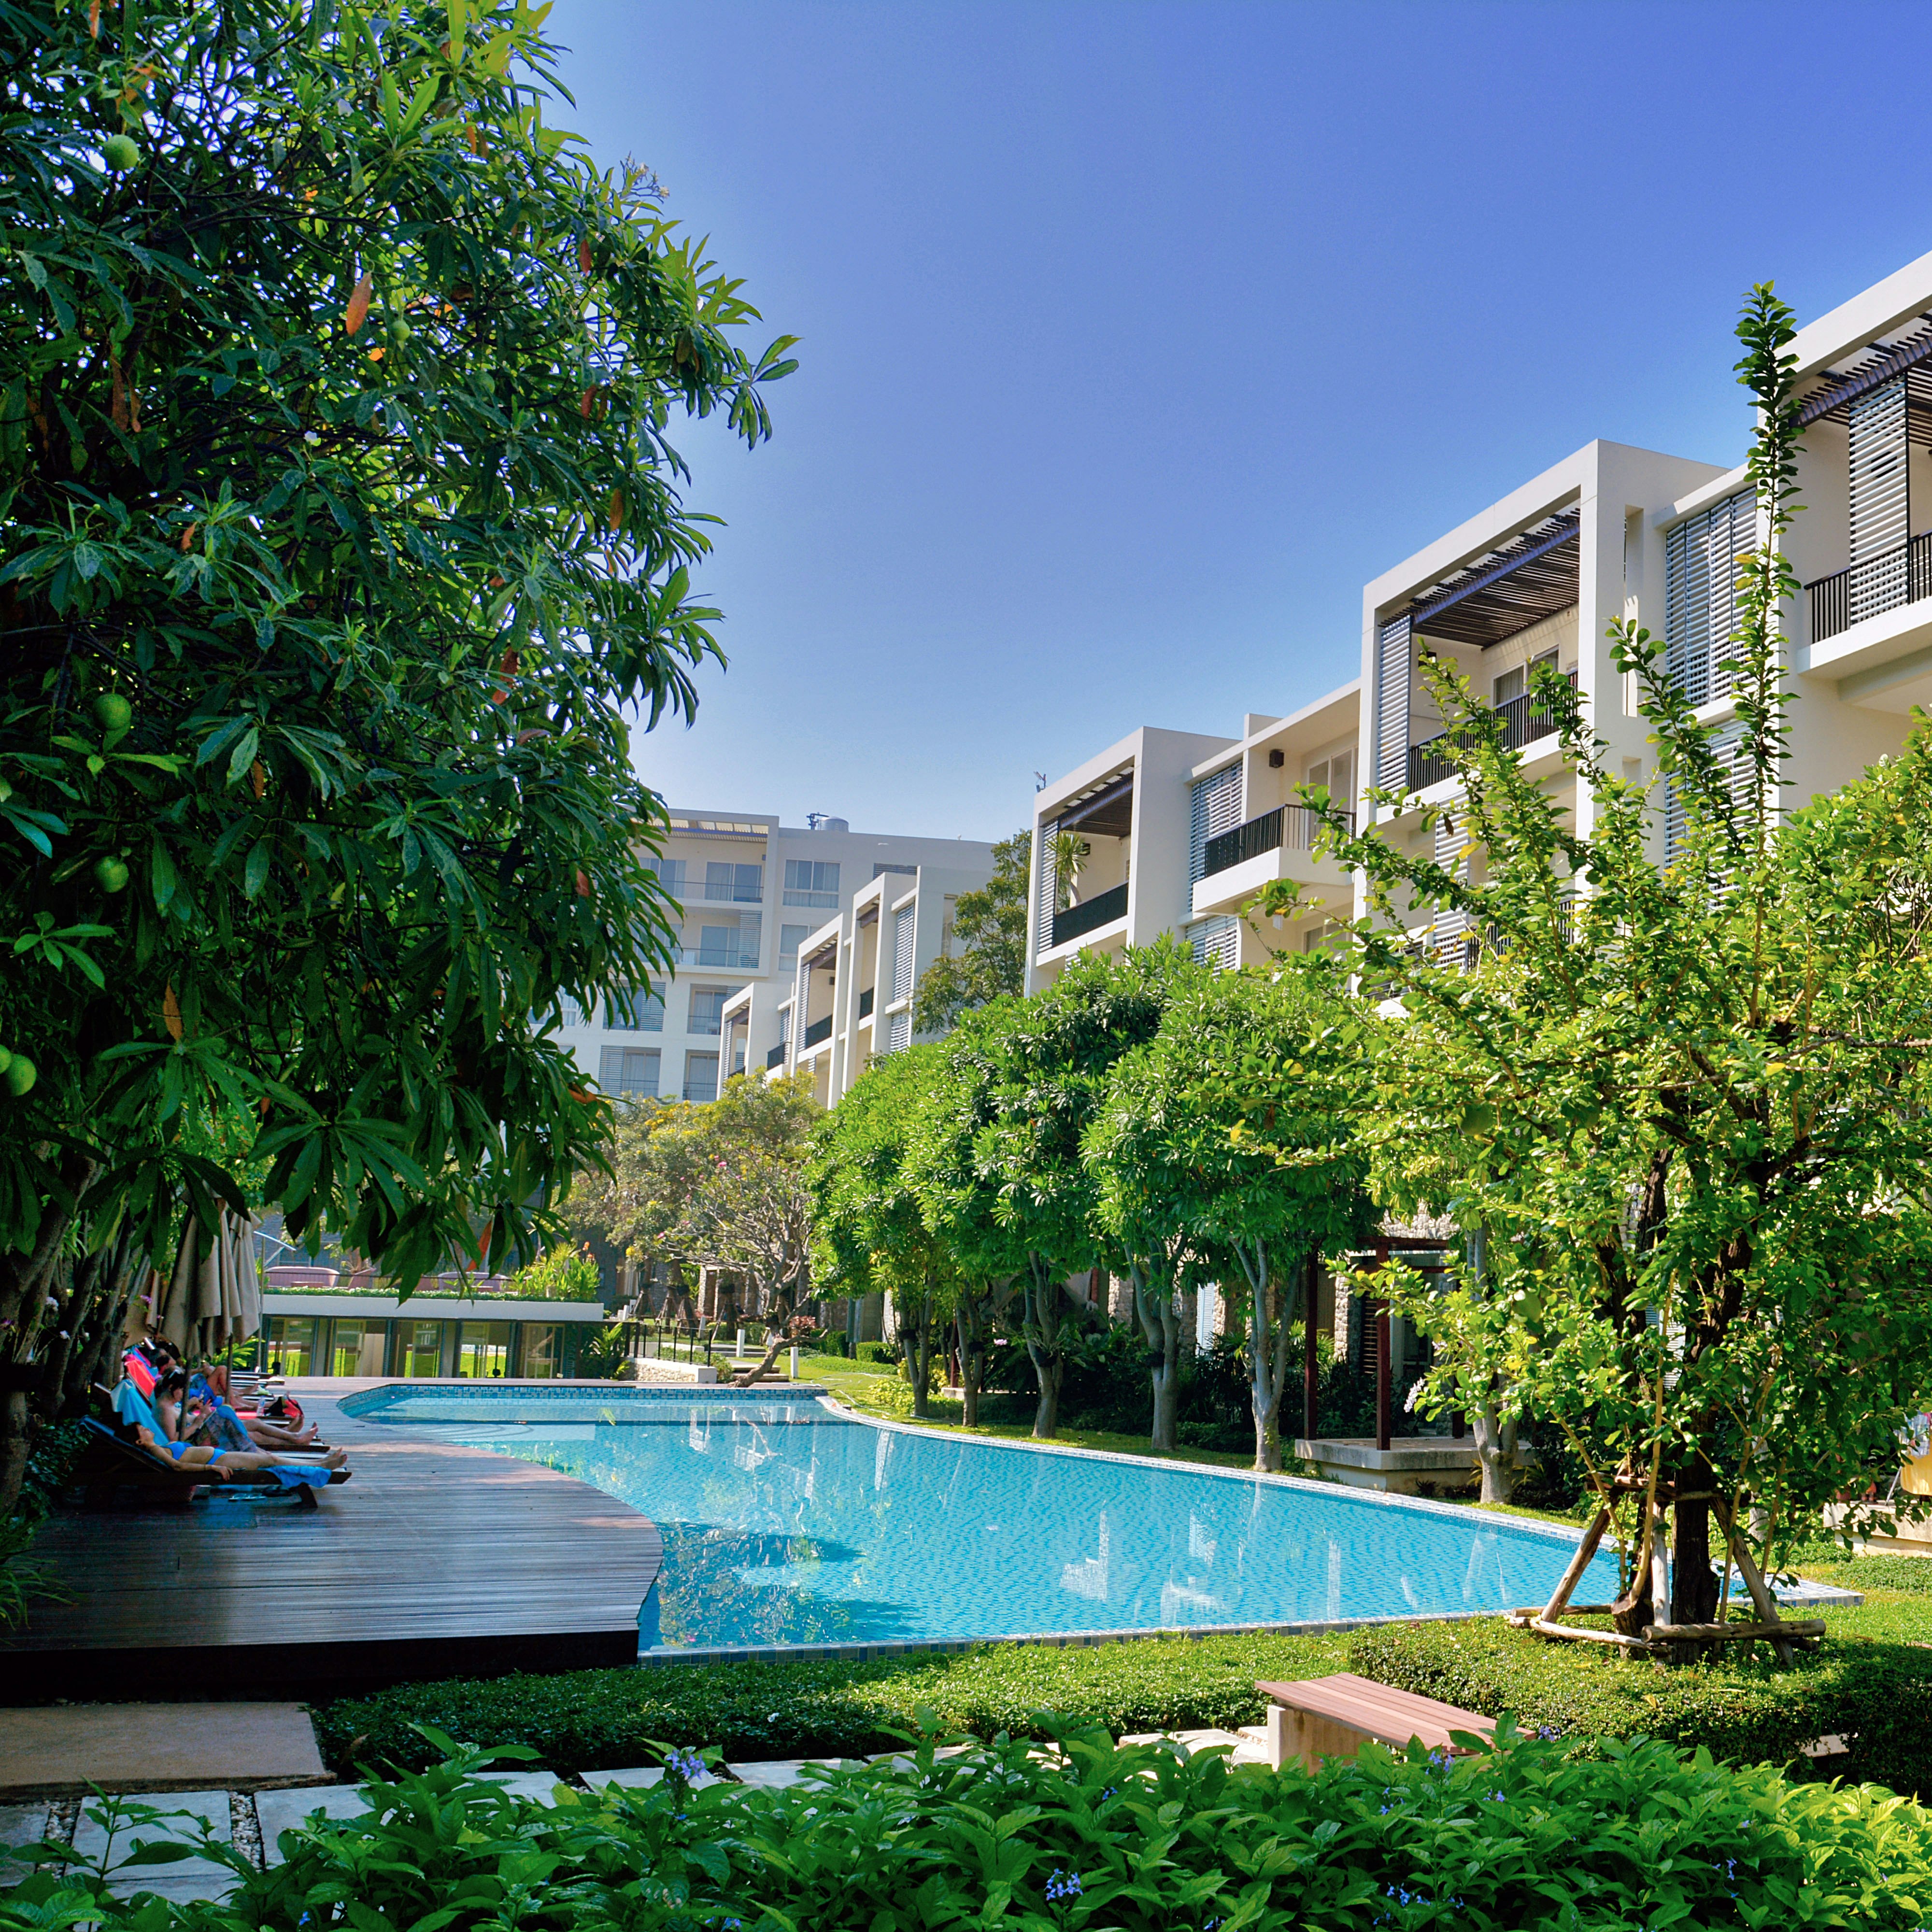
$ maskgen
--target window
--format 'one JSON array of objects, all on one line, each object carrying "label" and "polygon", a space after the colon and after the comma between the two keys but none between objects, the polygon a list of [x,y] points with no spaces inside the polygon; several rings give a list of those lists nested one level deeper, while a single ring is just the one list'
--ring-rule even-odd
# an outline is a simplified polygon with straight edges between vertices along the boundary
[{"label": "window", "polygon": [[839,862],[790,860],[785,861],[785,877],[783,902],[786,905],[833,908],[838,904],[840,870]]},{"label": "window", "polygon": [[918,868],[914,865],[874,862],[872,869],[872,878],[876,879],[884,874],[898,874],[916,877]]},{"label": "window", "polygon": [[702,966],[737,970],[755,970],[758,956],[758,927],[742,922],[731,926],[701,925],[694,963]]},{"label": "window", "polygon": [[306,1376],[314,1372],[316,1322],[313,1317],[272,1316],[268,1322],[269,1373],[292,1376]]},{"label": "window", "polygon": [[632,988],[628,992],[615,995],[606,1004],[605,1025],[607,1030],[662,1030],[664,1019],[664,983],[653,980],[647,988]]},{"label": "window", "polygon": [[434,1321],[417,1321],[398,1324],[398,1364],[400,1374],[406,1378],[434,1378],[440,1376],[443,1323]]},{"label": "window", "polygon": [[464,1378],[502,1378],[508,1372],[512,1324],[507,1322],[481,1323],[466,1321],[460,1324],[457,1373]]},{"label": "window", "polygon": [[1497,709],[1526,694],[1532,687],[1535,671],[1546,665],[1554,668],[1558,656],[1554,650],[1545,652],[1531,661],[1526,667],[1518,667],[1502,674],[1492,682],[1493,706]]},{"label": "window", "polygon": [[660,1050],[655,1048],[631,1048],[609,1046],[602,1050],[599,1070],[599,1084],[606,1093],[633,1098],[656,1097],[659,1088]]},{"label": "window", "polygon": [[785,924],[781,928],[780,964],[795,964],[799,950],[812,929],[808,926]]},{"label": "window", "polygon": [[524,1324],[520,1340],[521,1359],[516,1371],[522,1378],[553,1379],[559,1375],[560,1325],[549,1323]]},{"label": "window", "polygon": [[1305,782],[1310,788],[1326,788],[1334,805],[1347,809],[1352,802],[1354,755],[1352,749],[1339,753],[1328,759],[1312,764],[1308,767]]},{"label": "window", "polygon": [[712,861],[706,863],[704,897],[706,901],[758,904],[763,897],[763,867],[758,864],[739,864],[727,861]]},{"label": "window", "polygon": [[339,1319],[334,1323],[330,1348],[328,1373],[337,1377],[380,1377],[383,1374],[386,1324],[380,1321],[372,1322]]},{"label": "window", "polygon": [[686,1054],[683,1098],[687,1101],[709,1102],[716,1100],[718,1095],[719,1057],[716,1052],[692,1052]]},{"label": "window", "polygon": [[732,986],[696,986],[692,988],[688,1031],[696,1035],[719,1035],[722,1028],[722,1010],[728,1000],[739,989]]},{"label": "window", "polygon": [[646,869],[655,873],[666,891],[672,898],[681,902],[686,896],[686,862],[682,859],[658,859],[646,860]]},{"label": "window", "polygon": [[1694,706],[1728,694],[1732,674],[1722,668],[1731,657],[1730,635],[1735,621],[1735,585],[1740,565],[1756,539],[1756,506],[1752,491],[1739,492],[1670,529],[1666,537],[1666,664],[1667,674]]}]

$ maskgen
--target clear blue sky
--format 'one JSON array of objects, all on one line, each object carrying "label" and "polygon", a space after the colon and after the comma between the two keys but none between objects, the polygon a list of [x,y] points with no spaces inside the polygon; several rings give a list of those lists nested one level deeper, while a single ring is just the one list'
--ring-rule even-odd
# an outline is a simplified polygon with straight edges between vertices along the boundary
[{"label": "clear blue sky", "polygon": [[1284,714],[1358,672],[1362,582],[1592,436],[1735,462],[1745,428],[1730,330],[1743,290],[1768,277],[1808,319],[1932,247],[1924,76],[1932,65],[1932,10],[1916,7],[1748,4],[824,4],[557,0],[578,128],[607,162],[634,154],[779,331],[801,336],[801,370],[772,392],[777,436],[752,456],[692,425],[693,503],[727,518],[704,586],[724,608],[728,672],[706,674],[698,721],[640,740],[644,776],[678,803],[846,815],[857,829],[987,838],[1024,823],[1036,769],[1057,776],[1142,723],[1233,735],[1245,710]]}]

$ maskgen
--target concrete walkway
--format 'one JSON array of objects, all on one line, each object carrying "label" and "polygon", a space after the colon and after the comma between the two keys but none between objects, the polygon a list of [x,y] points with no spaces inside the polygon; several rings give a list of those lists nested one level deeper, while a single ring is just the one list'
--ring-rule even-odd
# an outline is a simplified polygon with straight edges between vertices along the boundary
[{"label": "concrete walkway", "polygon": [[[364,1816],[368,1810],[358,1786],[335,1784],[250,1790],[156,1790],[124,1795],[128,1802],[183,1814],[155,1826],[122,1826],[112,1837],[86,1813],[98,1808],[98,1800],[62,1798],[42,1803],[0,1806],[0,1885],[20,1876],[20,1868],[4,1864],[4,1850],[40,1839],[71,1845],[78,1859],[92,1864],[106,1851],[112,1858],[125,1855],[136,1838],[198,1842],[202,1823],[258,1865],[280,1862],[280,1836],[318,1811],[332,1821]],[[233,1874],[203,1858],[128,1870],[114,1887],[121,1897],[148,1891],[179,1903],[226,1898],[236,1883]],[[560,1784],[568,1790],[649,1787],[662,1779],[660,1767],[596,1771],[568,1780],[542,1771],[478,1774],[514,1796],[549,1803]],[[736,1761],[724,1766],[722,1779],[707,1772],[698,1781],[700,1785],[731,1781],[770,1790],[800,1784],[813,1766],[836,1766],[842,1760]],[[1174,1742],[1192,1750],[1215,1746],[1228,1748],[1239,1762],[1264,1761],[1258,1726],[1254,1735],[1200,1730],[1169,1734]],[[1123,1743],[1156,1742],[1160,1733],[1122,1739]],[[868,1762],[905,1759],[905,1754],[883,1754]]]}]

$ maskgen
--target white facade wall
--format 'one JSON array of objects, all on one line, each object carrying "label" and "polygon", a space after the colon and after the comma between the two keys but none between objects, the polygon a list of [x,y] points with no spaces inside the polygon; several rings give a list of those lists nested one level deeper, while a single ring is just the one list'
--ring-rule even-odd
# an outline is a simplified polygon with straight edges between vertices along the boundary
[{"label": "white facade wall", "polygon": [[594,1015],[568,1012],[561,1036],[584,1071],[611,1094],[710,1099],[733,1072],[760,1069],[780,1042],[784,1006],[794,981],[797,948],[875,879],[911,884],[922,864],[991,875],[991,845],[975,842],[854,832],[836,820],[815,829],[784,826],[771,814],[672,809],[659,870],[682,908],[676,966],[629,1002],[609,1002]]}]

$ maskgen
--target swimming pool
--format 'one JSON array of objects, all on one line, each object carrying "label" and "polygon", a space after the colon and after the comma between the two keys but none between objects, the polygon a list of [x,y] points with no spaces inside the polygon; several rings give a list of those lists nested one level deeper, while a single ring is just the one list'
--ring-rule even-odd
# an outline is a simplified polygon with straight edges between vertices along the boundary
[{"label": "swimming pool", "polygon": [[[1297,1623],[1499,1610],[1546,1599],[1574,1551],[1574,1535],[1425,1501],[1382,1497],[1328,1484],[949,1436],[859,1420],[810,1395],[698,1395],[682,1391],[413,1388],[402,1386],[346,1397],[342,1406],[360,1418],[549,1465],[629,1503],[656,1522],[665,1540],[665,1562],[644,1626],[647,1642],[670,1649],[892,1643]],[[1576,1594],[1599,1602],[1616,1594],[1615,1562],[1600,1556]]]}]

